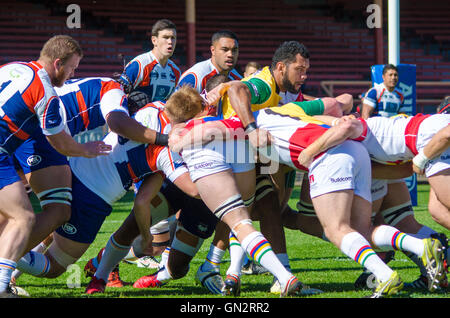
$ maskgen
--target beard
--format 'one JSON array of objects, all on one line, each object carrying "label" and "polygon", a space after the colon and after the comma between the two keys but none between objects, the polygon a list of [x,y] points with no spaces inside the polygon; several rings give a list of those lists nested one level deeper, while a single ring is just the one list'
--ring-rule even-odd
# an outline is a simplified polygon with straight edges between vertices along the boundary
[{"label": "beard", "polygon": [[56,87],[62,87],[65,82],[67,78],[65,77],[67,77],[64,71],[64,67],[62,67],[60,71],[56,71],[55,77],[52,80],[52,85]]},{"label": "beard", "polygon": [[287,76],[287,74],[285,74],[282,79],[282,85],[284,89],[286,89],[287,92],[294,94],[298,94],[300,91],[300,86],[297,90],[295,87],[289,80]]}]

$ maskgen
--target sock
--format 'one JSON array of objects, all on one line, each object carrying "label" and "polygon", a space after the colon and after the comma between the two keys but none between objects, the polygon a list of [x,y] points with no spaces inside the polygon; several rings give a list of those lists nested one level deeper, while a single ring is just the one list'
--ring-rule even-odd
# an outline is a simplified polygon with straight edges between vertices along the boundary
[{"label": "sock", "polygon": [[129,250],[129,251],[125,257],[123,258],[126,260],[132,260],[138,258],[134,252],[134,248],[132,246]]},{"label": "sock", "polygon": [[383,282],[389,279],[393,271],[382,261],[371,247],[369,243],[360,233],[356,232],[350,232],[343,237],[341,243],[340,250],[346,255],[361,265],[374,274],[379,281]]},{"label": "sock", "polygon": [[15,270],[16,266],[16,262],[13,261],[8,259],[2,258],[0,258],[0,293],[5,292],[7,289],[9,285],[11,278],[12,272]]},{"label": "sock", "polygon": [[158,271],[156,279],[163,283],[164,283],[172,278],[169,272],[166,267],[163,267],[159,270],[161,271]]},{"label": "sock", "polygon": [[229,239],[229,248],[230,260],[230,264],[226,273],[228,275],[235,275],[240,277],[241,275],[241,269],[246,256],[245,252],[236,237],[232,232],[230,232]]},{"label": "sock", "polygon": [[373,237],[373,241],[376,246],[382,249],[389,249],[400,250],[404,251],[411,252],[418,256],[422,256],[424,249],[424,245],[422,240],[411,236],[399,231],[395,228],[387,225],[383,225],[376,228]]},{"label": "sock", "polygon": [[161,260],[159,264],[159,268],[162,268],[166,266],[169,256],[171,247],[167,246],[161,256]]},{"label": "sock", "polygon": [[208,253],[205,261],[202,266],[202,269],[206,271],[211,270],[220,271],[220,264],[222,260],[225,250],[223,250],[211,244],[210,249]]},{"label": "sock", "polygon": [[281,286],[285,285],[293,275],[293,274],[286,269],[281,263],[273,251],[270,244],[260,232],[254,231],[246,236],[241,243],[242,246],[252,259],[257,262],[271,272],[279,281]]},{"label": "sock", "polygon": [[[39,244],[31,250],[31,251],[43,254],[48,247],[48,246],[42,242]],[[13,272],[11,277],[15,279],[16,280],[19,278],[22,273],[20,270],[16,269]]]},{"label": "sock", "polygon": [[17,267],[20,271],[24,272],[33,276],[42,276],[46,274],[50,269],[50,263],[48,257],[43,254],[32,251],[30,251],[20,259],[17,263]]},{"label": "sock", "polygon": [[126,246],[118,244],[115,240],[113,236],[111,236],[107,243],[102,256],[95,275],[97,278],[102,279],[106,282],[108,281],[108,277],[110,273],[114,268],[129,252],[130,246]]}]

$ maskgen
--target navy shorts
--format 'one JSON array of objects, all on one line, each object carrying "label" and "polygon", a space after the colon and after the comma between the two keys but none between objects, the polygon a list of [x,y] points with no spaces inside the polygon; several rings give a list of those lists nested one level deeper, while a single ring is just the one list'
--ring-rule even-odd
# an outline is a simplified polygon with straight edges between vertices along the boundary
[{"label": "navy shorts", "polygon": [[72,192],[73,198],[71,206],[71,216],[69,221],[55,231],[62,236],[76,242],[85,243],[92,243],[100,229],[105,219],[112,212],[112,207],[101,198],[90,190],[74,175],[72,175]]},{"label": "navy shorts", "polygon": [[0,153],[0,189],[21,180],[21,179],[17,173],[16,169],[15,164],[12,157],[5,153]]},{"label": "navy shorts", "polygon": [[186,194],[170,181],[165,179],[161,188],[160,191],[163,194],[174,211],[177,211],[181,209],[179,220],[185,229],[192,234],[204,239],[209,238],[213,233],[219,220],[204,203],[201,199],[194,198]]},{"label": "navy shorts", "polygon": [[17,149],[14,155],[20,166],[25,174],[51,166],[68,165],[67,157],[61,154],[53,148],[47,140],[42,131],[38,130]]}]

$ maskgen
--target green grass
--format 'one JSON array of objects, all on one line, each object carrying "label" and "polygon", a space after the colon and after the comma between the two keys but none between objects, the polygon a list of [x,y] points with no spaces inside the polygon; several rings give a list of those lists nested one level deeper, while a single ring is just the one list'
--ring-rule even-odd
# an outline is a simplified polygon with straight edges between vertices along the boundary
[{"label": "green grass", "polygon": [[[105,245],[111,233],[115,231],[130,211],[133,194],[130,192],[121,200],[114,205],[114,211],[106,220],[93,244],[71,270],[55,279],[37,278],[24,274],[18,279],[18,285],[26,289],[35,298],[131,298],[196,298],[209,299],[222,297],[209,294],[205,289],[195,283],[194,279],[197,268],[204,260],[208,251],[211,239],[205,241],[199,252],[193,260],[188,275],[181,279],[173,281],[161,288],[140,290],[129,286],[122,288],[107,288],[106,293],[89,296],[85,295],[84,290],[90,279],[84,277],[82,271],[87,261],[98,253],[99,249]],[[353,284],[362,271],[359,265],[345,256],[336,248],[332,244],[302,233],[298,231],[286,230],[286,238],[292,271],[302,281],[312,287],[322,289],[325,293],[309,298],[360,298],[370,294],[369,291],[355,291]],[[249,276],[245,275],[242,278],[242,287],[241,298],[276,298],[279,296],[268,293],[272,280],[272,276],[268,275]],[[434,222],[427,211],[428,191],[429,185],[418,185],[418,206],[414,208],[418,221],[450,237],[450,231],[445,229]],[[399,272],[404,281],[408,282],[417,278],[419,273],[418,268],[407,258],[402,253],[397,252],[394,259],[389,265]],[[150,274],[153,270],[145,269],[121,262],[120,267],[121,277],[124,281],[133,282],[141,276]],[[417,292],[413,293],[402,291],[398,298],[412,297],[417,298],[449,298],[450,293],[440,292],[431,294],[424,292]],[[225,273],[229,260],[229,256],[226,252],[220,272]],[[298,197],[298,189],[295,190],[289,204],[294,207]],[[38,208],[34,199],[34,206]]]}]

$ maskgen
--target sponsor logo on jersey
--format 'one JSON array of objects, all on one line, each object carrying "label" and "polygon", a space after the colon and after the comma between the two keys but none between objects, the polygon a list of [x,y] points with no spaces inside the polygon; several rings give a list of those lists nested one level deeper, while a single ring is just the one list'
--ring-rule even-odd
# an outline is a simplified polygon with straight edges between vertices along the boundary
[{"label": "sponsor logo on jersey", "polygon": [[196,164],[194,165],[194,169],[210,168],[213,164],[213,162],[204,162],[202,163]]},{"label": "sponsor logo on jersey", "polygon": [[64,232],[70,235],[74,235],[77,231],[76,227],[73,225],[69,223],[65,223],[62,228]]},{"label": "sponsor logo on jersey", "polygon": [[27,158],[27,163],[30,167],[38,165],[42,160],[42,157],[39,155],[32,155]]},{"label": "sponsor logo on jersey", "polygon": [[352,180],[352,177],[341,177],[337,178],[330,178],[330,181],[333,183],[337,183],[344,182]]}]

